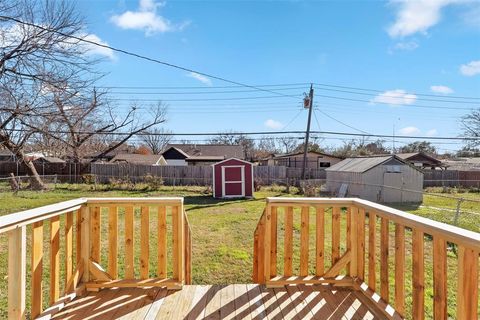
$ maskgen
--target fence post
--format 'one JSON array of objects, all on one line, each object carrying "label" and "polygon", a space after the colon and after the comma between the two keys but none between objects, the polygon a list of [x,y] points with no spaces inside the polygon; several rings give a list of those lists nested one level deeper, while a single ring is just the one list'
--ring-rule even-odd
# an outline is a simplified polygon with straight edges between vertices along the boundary
[{"label": "fence post", "polygon": [[459,198],[457,202],[456,213],[455,213],[453,225],[456,226],[457,226],[460,213],[460,212],[461,203],[466,199],[462,198]]},{"label": "fence post", "polygon": [[57,183],[57,174],[55,174],[54,177],[54,189],[56,189]]}]

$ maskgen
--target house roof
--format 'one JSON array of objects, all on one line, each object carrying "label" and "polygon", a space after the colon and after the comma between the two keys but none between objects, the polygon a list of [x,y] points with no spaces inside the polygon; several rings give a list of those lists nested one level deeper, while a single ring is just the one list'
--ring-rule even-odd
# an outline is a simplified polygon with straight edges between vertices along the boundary
[{"label": "house roof", "polygon": [[392,159],[395,159],[417,170],[420,170],[412,166],[407,163],[402,159],[394,155],[390,155],[386,156],[362,157],[352,158],[348,158],[324,170],[329,171],[334,171],[351,172],[362,173],[367,171],[371,169]]},{"label": "house roof", "polygon": [[185,159],[185,161],[218,161],[223,160],[226,158],[223,156],[193,156]]},{"label": "house roof", "polygon": [[416,152],[412,153],[402,153],[394,154],[397,156],[402,159],[407,160],[416,156],[420,156],[425,158],[435,163],[440,164],[441,162],[441,161],[423,152]]},{"label": "house roof", "polygon": [[153,155],[133,154],[117,154],[111,161],[110,159],[110,163],[119,162],[123,162],[139,164],[150,165],[156,164],[162,157],[162,155]]},{"label": "house roof", "polygon": [[165,149],[165,151],[173,147],[179,150],[188,155],[188,158],[202,156],[220,156],[224,158],[235,158],[244,159],[244,154],[243,149],[241,145],[231,145],[209,144],[168,144]]},{"label": "house roof", "polygon": [[57,157],[44,156],[39,158],[35,160],[38,161],[42,161],[50,163],[63,163],[67,162]]},{"label": "house roof", "polygon": [[[295,153],[277,154],[276,153],[273,157],[273,159],[277,159],[286,158],[299,155],[303,155],[305,153],[303,152],[295,152]],[[339,159],[343,159],[344,158],[340,157],[325,153],[313,151],[308,151],[308,154],[315,154],[319,155],[326,156]]]}]

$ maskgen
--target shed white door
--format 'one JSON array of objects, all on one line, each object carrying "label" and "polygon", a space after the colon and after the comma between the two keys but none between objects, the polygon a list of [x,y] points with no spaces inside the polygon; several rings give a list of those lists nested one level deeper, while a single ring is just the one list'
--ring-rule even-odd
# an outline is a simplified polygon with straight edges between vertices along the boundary
[{"label": "shed white door", "polygon": [[222,191],[223,197],[245,197],[245,166],[222,166]]}]

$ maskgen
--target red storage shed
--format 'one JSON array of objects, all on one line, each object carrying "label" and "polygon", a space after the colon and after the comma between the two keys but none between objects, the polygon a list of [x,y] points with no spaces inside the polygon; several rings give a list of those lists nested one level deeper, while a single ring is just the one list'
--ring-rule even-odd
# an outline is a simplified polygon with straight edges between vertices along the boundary
[{"label": "red storage shed", "polygon": [[216,198],[228,198],[249,197],[253,197],[253,189],[254,191],[253,182],[253,165],[252,163],[234,158],[230,158],[217,163],[213,165],[213,196]]}]

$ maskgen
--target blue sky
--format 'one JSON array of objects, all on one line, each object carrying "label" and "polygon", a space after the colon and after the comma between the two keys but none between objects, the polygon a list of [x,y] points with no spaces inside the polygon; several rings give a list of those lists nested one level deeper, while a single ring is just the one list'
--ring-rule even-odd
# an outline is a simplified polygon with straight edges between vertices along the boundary
[{"label": "blue sky", "polygon": [[[117,99],[162,99],[169,105],[166,127],[174,132],[194,132],[304,130],[307,114],[301,107],[301,95],[309,89],[307,83],[318,83],[315,89],[315,116],[311,126],[313,130],[391,134],[395,126],[395,135],[456,136],[461,134],[458,119],[472,108],[480,107],[480,99],[461,99],[457,97],[480,97],[480,1],[448,0],[395,1],[180,1],[156,2],[152,0],[136,1],[78,1],[79,9],[86,18],[92,39],[117,47],[210,74],[251,85],[290,84],[268,88],[294,97],[272,97],[276,94],[244,88],[216,88],[230,84],[104,50],[92,52],[105,58],[99,67],[108,74],[100,81],[102,86],[204,87],[204,89],[111,89],[110,97]],[[440,149],[456,149],[459,145],[437,144]],[[325,139],[324,145],[342,144],[341,140]],[[375,90],[370,91],[332,87],[336,85]],[[120,108],[125,108],[129,101],[118,101]],[[168,101],[192,99],[197,101]],[[229,94],[222,91],[238,91]]]}]

